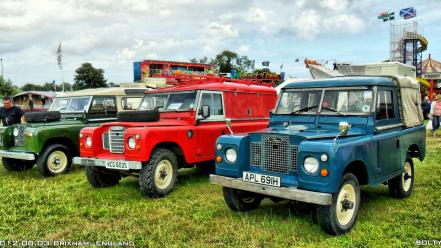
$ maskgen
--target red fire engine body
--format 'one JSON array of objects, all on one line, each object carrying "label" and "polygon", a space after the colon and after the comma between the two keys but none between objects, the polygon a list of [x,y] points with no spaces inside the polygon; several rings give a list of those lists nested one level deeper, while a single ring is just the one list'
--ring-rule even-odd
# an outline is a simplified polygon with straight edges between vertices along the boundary
[{"label": "red fire engine body", "polygon": [[[174,186],[177,176],[177,169],[185,167],[214,165],[216,139],[223,134],[249,132],[261,129],[267,126],[270,112],[274,107],[277,97],[275,89],[265,86],[252,84],[252,82],[242,80],[214,79],[198,80],[194,79],[179,85],[146,92],[138,111],[121,113],[117,122],[106,123],[96,127],[85,127],[80,134],[80,157],[74,158],[74,163],[86,166],[86,176],[93,187],[104,187],[116,185],[123,176],[133,175],[138,176],[141,190],[144,194],[153,197],[162,197],[169,193]],[[231,124],[231,130],[227,127],[226,122]]]}]

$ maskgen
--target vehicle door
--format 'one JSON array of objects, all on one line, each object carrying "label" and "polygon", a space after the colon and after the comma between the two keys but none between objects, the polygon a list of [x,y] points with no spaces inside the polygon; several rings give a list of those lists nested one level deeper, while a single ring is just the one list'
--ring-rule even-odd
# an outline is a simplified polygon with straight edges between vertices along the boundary
[{"label": "vehicle door", "polygon": [[[215,141],[216,143],[217,138],[226,132],[224,98],[223,92],[215,91],[201,91],[198,105],[197,114],[198,124],[195,130],[197,135],[198,145],[196,152],[198,156],[203,159],[214,159]],[[202,106],[209,106],[210,110],[210,115],[207,119],[202,117]]]},{"label": "vehicle door", "polygon": [[377,172],[378,178],[386,176],[400,169],[400,131],[402,128],[402,124],[400,120],[397,97],[397,92],[395,88],[387,87],[378,87],[376,103],[375,126],[375,137],[378,149],[378,157]]}]

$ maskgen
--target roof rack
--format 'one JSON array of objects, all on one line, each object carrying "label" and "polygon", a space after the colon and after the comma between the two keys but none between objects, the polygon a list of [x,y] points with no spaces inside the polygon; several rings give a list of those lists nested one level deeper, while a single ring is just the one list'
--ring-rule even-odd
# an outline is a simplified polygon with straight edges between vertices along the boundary
[{"label": "roof rack", "polygon": [[180,74],[182,75],[165,76],[166,80],[167,80],[167,84],[175,86],[188,85],[200,84],[207,83],[214,83],[212,82],[223,83],[225,82],[230,83],[235,83],[249,85],[258,85],[270,87],[272,86],[272,83],[267,83],[262,80],[258,79],[234,79],[230,78],[211,75],[198,75],[184,74]]}]

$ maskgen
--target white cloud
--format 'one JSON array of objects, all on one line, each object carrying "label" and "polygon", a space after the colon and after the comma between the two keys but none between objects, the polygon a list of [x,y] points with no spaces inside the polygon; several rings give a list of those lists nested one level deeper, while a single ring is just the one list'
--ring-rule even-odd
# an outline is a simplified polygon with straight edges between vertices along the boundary
[{"label": "white cloud", "polygon": [[342,11],[346,9],[347,9],[348,5],[348,0],[322,0],[320,4],[322,7],[330,9],[334,11]]}]

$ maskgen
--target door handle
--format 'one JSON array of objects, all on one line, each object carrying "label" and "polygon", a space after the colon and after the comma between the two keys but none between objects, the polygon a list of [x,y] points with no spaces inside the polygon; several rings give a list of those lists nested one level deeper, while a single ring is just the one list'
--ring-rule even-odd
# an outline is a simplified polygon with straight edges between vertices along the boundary
[{"label": "door handle", "polygon": [[400,148],[400,141],[398,140],[396,140],[396,147],[397,149]]}]

